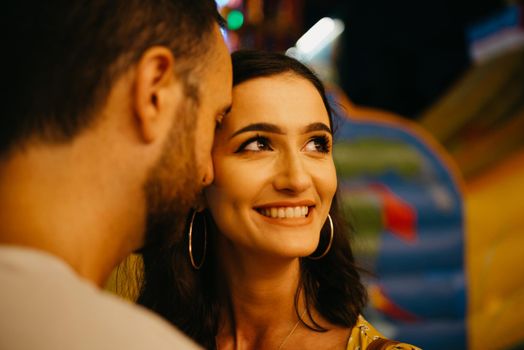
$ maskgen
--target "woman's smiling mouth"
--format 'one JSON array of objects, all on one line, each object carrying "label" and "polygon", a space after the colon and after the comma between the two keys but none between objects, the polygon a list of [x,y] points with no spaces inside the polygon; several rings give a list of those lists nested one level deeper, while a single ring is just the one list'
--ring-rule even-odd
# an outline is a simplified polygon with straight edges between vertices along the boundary
[{"label": "woman's smiling mouth", "polygon": [[310,206],[281,206],[277,207],[272,207],[256,208],[257,211],[264,216],[271,218],[283,219],[292,218],[303,218],[307,217],[310,210]]}]

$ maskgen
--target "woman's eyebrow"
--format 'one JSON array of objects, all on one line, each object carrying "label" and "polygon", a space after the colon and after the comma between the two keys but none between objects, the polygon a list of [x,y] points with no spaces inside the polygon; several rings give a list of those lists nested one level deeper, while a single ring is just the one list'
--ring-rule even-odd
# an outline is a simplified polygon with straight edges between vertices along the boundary
[{"label": "woman's eyebrow", "polygon": [[254,131],[262,131],[272,133],[280,134],[284,134],[284,132],[276,125],[268,123],[253,123],[255,124],[250,124],[240,129],[233,133],[230,137],[230,139],[242,133]]},{"label": "woman's eyebrow", "polygon": [[308,133],[316,131],[325,131],[331,134],[332,134],[332,129],[331,131],[330,127],[323,123],[319,123],[321,122],[317,123],[313,123],[308,125],[303,129],[303,134]]}]

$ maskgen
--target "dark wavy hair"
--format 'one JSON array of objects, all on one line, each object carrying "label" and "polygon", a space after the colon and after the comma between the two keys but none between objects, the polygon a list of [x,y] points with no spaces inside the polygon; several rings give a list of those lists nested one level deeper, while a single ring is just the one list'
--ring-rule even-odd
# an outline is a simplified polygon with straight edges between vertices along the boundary
[{"label": "dark wavy hair", "polygon": [[[0,121],[0,158],[21,147],[32,138],[55,143],[68,142],[95,122],[98,111],[104,104],[112,86],[119,77],[137,63],[145,51],[152,46],[161,45],[171,50],[177,62],[175,74],[180,77],[189,98],[198,98],[198,90],[190,80],[189,75],[202,70],[212,43],[213,23],[223,24],[214,0],[111,0],[56,0],[52,1],[11,1],[2,6],[7,29],[2,31],[2,43],[10,49],[10,54],[3,57],[8,59],[3,75],[4,80],[9,82],[8,96],[4,96]],[[198,81],[197,77],[190,79]]]},{"label": "dark wavy hair", "polygon": [[[218,231],[208,210],[203,216],[208,228],[207,254],[204,266],[198,271],[191,266],[188,250],[188,238],[187,233],[175,240],[172,244],[161,247],[149,247],[143,254],[143,268],[138,303],[157,312],[201,345],[209,349],[216,348],[215,337],[218,331],[222,298],[219,293],[222,289],[218,277],[218,263],[216,253],[216,237]],[[302,323],[312,330],[322,332],[327,330],[313,319],[312,310],[317,310],[322,316],[333,324],[348,327],[353,327],[367,300],[367,295],[356,266],[349,241],[352,230],[342,217],[336,194],[330,210],[334,226],[334,236],[331,248],[325,256],[318,260],[300,258],[300,283],[295,295],[295,310]],[[252,79],[283,74],[291,74],[307,80],[313,84],[321,96],[329,115],[331,127],[333,127],[333,115],[322,84],[312,71],[298,61],[283,54],[246,50],[232,53],[233,71],[233,84],[237,85]],[[326,249],[330,235],[328,225],[323,226],[319,246],[312,256],[318,256]],[[298,302],[301,292],[305,297],[306,309],[310,323],[305,321],[298,312]]]}]

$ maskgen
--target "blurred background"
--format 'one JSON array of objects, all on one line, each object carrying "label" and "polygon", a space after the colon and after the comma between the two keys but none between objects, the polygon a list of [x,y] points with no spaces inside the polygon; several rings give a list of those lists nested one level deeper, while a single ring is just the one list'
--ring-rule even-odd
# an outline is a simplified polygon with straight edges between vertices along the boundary
[{"label": "blurred background", "polygon": [[366,277],[371,303],[365,315],[386,336],[418,345],[425,349],[524,349],[524,148],[524,7],[522,1],[482,0],[371,1],[297,0],[216,0],[228,26],[223,32],[231,50],[250,48],[284,52],[310,65],[329,87],[329,96],[339,119],[335,153],[345,211],[355,227],[354,247],[360,264],[372,273]]}]

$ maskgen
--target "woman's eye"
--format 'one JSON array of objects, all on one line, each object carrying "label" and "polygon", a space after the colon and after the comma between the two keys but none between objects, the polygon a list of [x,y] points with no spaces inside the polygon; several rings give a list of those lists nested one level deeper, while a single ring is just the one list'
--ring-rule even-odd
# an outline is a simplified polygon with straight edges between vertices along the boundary
[{"label": "woman's eye", "polygon": [[241,145],[236,152],[237,153],[244,151],[257,152],[264,151],[268,151],[272,150],[270,143],[268,139],[264,137],[257,136],[257,137],[248,140]]},{"label": "woman's eye", "polygon": [[308,141],[308,142],[303,149],[307,152],[312,152],[329,153],[330,151],[330,141],[328,137],[326,136],[317,136]]}]

